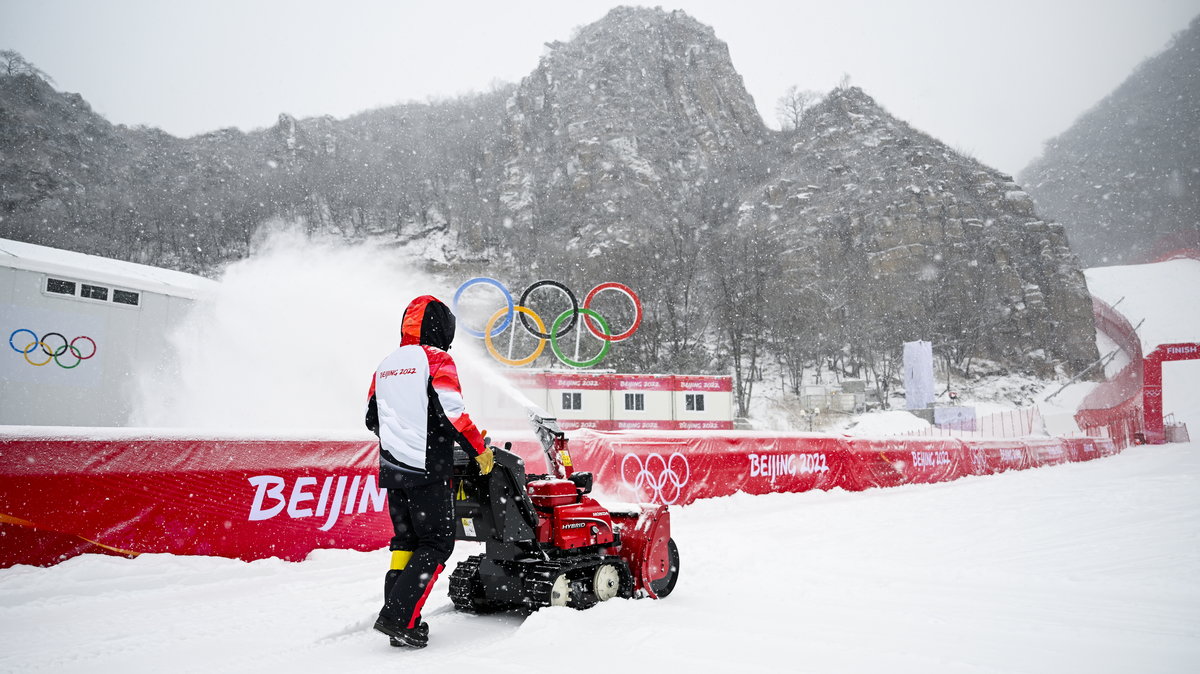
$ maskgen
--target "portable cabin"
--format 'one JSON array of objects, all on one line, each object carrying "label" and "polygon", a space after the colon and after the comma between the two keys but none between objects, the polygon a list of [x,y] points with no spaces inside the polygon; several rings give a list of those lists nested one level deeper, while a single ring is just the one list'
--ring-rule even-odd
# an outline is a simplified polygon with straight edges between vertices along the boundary
[{"label": "portable cabin", "polygon": [[195,275],[0,238],[0,338],[8,341],[0,355],[0,425],[128,426],[136,402],[139,377],[177,377],[171,366],[169,336],[196,301],[213,293],[218,283]]},{"label": "portable cabin", "polygon": [[676,375],[674,379],[674,417],[677,427],[682,430],[729,430],[733,428],[732,399],[732,379],[727,376]]},{"label": "portable cabin", "polygon": [[507,373],[509,379],[529,400],[534,401],[556,417],[564,431],[582,428],[601,430],[727,430],[734,428],[732,410],[732,378],[727,375],[626,374],[590,371],[515,371]]},{"label": "portable cabin", "polygon": [[547,390],[550,413],[556,414],[562,428],[567,429],[587,428],[599,430],[608,430],[613,428],[612,419],[611,382],[607,373],[578,372],[547,372],[544,380]]},{"label": "portable cabin", "polygon": [[611,376],[614,429],[672,429],[676,427],[673,417],[673,397],[674,375],[615,374]]}]

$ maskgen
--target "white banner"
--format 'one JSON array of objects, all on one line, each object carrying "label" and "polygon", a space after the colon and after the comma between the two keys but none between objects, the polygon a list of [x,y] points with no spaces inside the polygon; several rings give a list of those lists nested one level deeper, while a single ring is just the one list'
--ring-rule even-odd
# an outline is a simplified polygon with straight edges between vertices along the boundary
[{"label": "white banner", "polygon": [[904,383],[906,399],[906,409],[925,409],[934,401],[934,386],[932,344],[927,341],[916,341],[904,343]]}]

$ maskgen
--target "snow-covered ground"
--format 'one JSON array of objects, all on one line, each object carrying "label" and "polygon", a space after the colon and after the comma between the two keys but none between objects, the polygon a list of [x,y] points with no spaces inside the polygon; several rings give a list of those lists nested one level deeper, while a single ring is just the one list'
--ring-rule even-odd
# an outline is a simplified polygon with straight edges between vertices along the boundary
[{"label": "snow-covered ground", "polygon": [[[840,491],[720,498],[673,509],[673,528],[682,556],[680,580],[673,595],[662,601],[613,600],[590,610],[548,609],[535,614],[476,617],[452,612],[442,577],[425,611],[432,628],[430,647],[420,652],[393,648],[369,627],[378,608],[389,553],[324,550],[299,563],[147,555],[131,560],[87,554],[51,568],[17,567],[0,571],[0,672],[486,671],[490,672],[737,671],[877,672],[1192,672],[1200,665],[1200,441],[1184,445],[1134,447],[1112,458],[938,484],[852,493]],[[1159,302],[1175,287],[1200,287],[1200,263],[1088,271],[1088,280],[1101,293],[1116,289],[1128,297],[1120,308],[1135,322],[1147,317],[1144,342],[1200,339],[1196,306]],[[1200,433],[1200,377],[1179,362],[1166,370],[1166,401]],[[880,417],[862,421],[876,431],[895,430],[901,420]],[[460,543],[452,564],[476,548]],[[1130,275],[1107,287],[1109,273]]]},{"label": "snow-covered ground", "polygon": [[[425,611],[431,626],[431,645],[420,652],[394,648],[370,627],[380,599],[388,552],[318,551],[302,563],[145,555],[134,560],[87,555],[51,568],[18,567],[0,571],[0,672],[380,672],[417,671],[541,672],[685,671],[930,672],[1191,672],[1200,661],[1200,444],[1133,447],[1118,457],[939,484],[853,493],[839,491],[716,498],[673,510],[674,535],[681,550],[681,576],[673,595],[663,600],[614,600],[587,611],[553,608],[525,617],[514,614],[480,617],[453,613],[441,579]],[[453,562],[473,549],[460,543]]]}]

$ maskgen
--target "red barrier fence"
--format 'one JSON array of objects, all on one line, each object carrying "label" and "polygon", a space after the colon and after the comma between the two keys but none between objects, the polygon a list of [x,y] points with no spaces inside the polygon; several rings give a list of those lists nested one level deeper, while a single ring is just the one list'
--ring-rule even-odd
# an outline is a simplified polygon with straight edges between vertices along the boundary
[{"label": "red barrier fence", "polygon": [[164,552],[250,559],[273,556],[297,560],[318,547],[374,549],[391,536],[384,495],[376,486],[377,449],[374,441],[328,442],[305,440],[238,439],[203,439],[136,437],[95,440],[82,437],[5,436],[0,436],[0,568],[19,563],[46,565],[84,552]]},{"label": "red barrier fence", "polygon": [[[113,436],[89,438],[85,428],[65,437],[44,435],[47,430],[0,434],[0,568],[20,564],[50,565],[84,552],[197,554],[252,559],[273,557],[299,561],[316,548],[376,549],[386,545],[392,530],[386,512],[386,493],[376,485],[377,449],[372,439],[304,440]],[[683,505],[698,499],[744,492],[754,494],[840,488],[851,490],[943,481],[1110,455],[1119,451],[1111,440],[1094,438],[977,440],[950,438],[856,438],[810,434],[580,431],[572,433],[571,449],[577,469],[591,471],[602,497]],[[529,440],[515,444],[531,473],[545,470],[539,447]]]}]

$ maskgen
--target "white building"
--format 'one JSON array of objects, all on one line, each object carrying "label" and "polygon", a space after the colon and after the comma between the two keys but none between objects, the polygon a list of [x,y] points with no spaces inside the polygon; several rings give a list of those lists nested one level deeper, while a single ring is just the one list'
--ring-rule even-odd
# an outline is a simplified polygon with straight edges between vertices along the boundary
[{"label": "white building", "polygon": [[137,375],[172,377],[166,334],[179,323],[194,301],[214,292],[217,283],[195,275],[8,240],[0,238],[0,339],[6,340],[0,353],[0,425],[27,425],[123,426],[128,422],[136,396]]},{"label": "white building", "polygon": [[510,380],[526,397],[557,417],[562,429],[589,428],[599,430],[727,430],[733,428],[732,405],[732,378],[727,375],[658,375],[582,371],[512,371],[509,375]]}]

